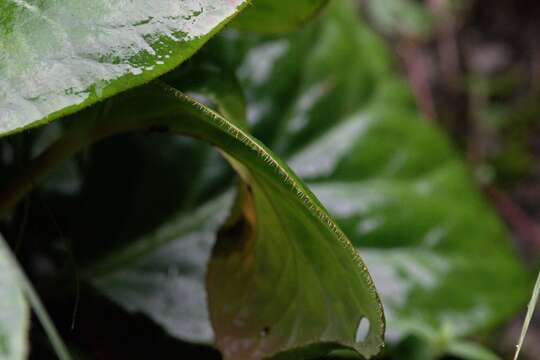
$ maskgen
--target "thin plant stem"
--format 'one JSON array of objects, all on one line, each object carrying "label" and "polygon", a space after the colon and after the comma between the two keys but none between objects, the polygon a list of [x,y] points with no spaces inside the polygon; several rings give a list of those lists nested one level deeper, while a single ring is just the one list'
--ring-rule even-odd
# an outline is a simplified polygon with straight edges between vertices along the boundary
[{"label": "thin plant stem", "polygon": [[516,351],[514,356],[514,360],[517,360],[528,330],[538,299],[540,291],[540,271],[534,287],[532,295],[527,308],[527,312],[522,328],[520,336],[519,341],[516,347]]}]

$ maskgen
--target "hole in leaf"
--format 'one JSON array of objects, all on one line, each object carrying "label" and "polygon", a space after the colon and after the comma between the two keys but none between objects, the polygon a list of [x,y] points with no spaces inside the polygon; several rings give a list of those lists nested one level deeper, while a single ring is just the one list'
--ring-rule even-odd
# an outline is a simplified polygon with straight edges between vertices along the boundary
[{"label": "hole in leaf", "polygon": [[367,338],[370,328],[370,323],[368,319],[366,318],[362,318],[359,323],[358,327],[357,328],[355,339],[356,342],[363,342]]},{"label": "hole in leaf", "polygon": [[262,337],[266,337],[268,334],[269,336],[270,328],[269,326],[266,326],[261,330],[260,335]]}]

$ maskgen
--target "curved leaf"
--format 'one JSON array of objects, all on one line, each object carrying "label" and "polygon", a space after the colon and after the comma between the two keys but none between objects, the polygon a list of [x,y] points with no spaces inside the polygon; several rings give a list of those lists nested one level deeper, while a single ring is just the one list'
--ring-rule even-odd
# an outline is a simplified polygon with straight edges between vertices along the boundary
[{"label": "curved leaf", "polygon": [[[206,302],[205,275],[216,233],[225,220],[233,200],[232,191],[222,192],[230,187],[234,176],[218,153],[206,145],[167,134],[146,135],[141,136],[130,135],[93,145],[88,155],[91,171],[85,176],[82,202],[88,210],[88,215],[79,212],[82,225],[90,215],[93,220],[91,228],[73,236],[83,239],[76,244],[78,250],[93,267],[93,283],[105,294],[130,312],[142,312],[161,325],[173,336],[194,342],[210,344],[214,342],[214,334],[210,323]],[[245,109],[241,90],[234,75],[204,49],[185,64],[165,77],[167,82],[194,96],[228,117],[241,120],[236,122],[239,127],[245,128]],[[110,198],[106,211],[94,212],[94,208],[99,208],[102,197]],[[133,201],[139,204],[126,211],[126,204]],[[96,253],[96,248],[100,249],[97,257],[88,255]],[[123,249],[109,254],[114,247]],[[121,160],[129,153],[130,161]],[[148,208],[161,210],[147,213]],[[108,253],[105,259],[95,260]],[[145,186],[130,185],[135,182]],[[143,252],[138,246],[146,246]],[[116,165],[123,161],[122,168]]]},{"label": "curved leaf", "polygon": [[[325,17],[301,33],[284,38],[222,37],[231,64],[236,66],[247,97],[248,123],[252,124],[254,134],[285,158],[298,175],[305,180],[365,257],[381,294],[388,319],[388,337],[395,341],[412,332],[440,345],[450,333],[452,337],[465,336],[500,322],[515,313],[526,300],[530,279],[517,258],[503,226],[478,192],[458,155],[439,131],[421,119],[409,91],[392,70],[391,56],[373,33],[361,24],[346,1],[332,3]],[[238,55],[243,49],[248,49],[244,56]]]},{"label": "curved leaf", "polygon": [[[294,348],[298,352],[325,353],[334,348],[352,348],[366,357],[376,354],[382,345],[384,326],[383,313],[367,270],[345,236],[333,222],[324,209],[292,172],[260,143],[233,122],[222,117],[202,104],[164,84],[149,86],[117,97],[106,105],[106,118],[98,119],[92,126],[85,124],[72,130],[75,139],[80,139],[80,131],[86,133],[90,141],[120,132],[157,129],[190,135],[218,146],[240,175],[250,192],[241,213],[249,216],[249,222],[241,221],[239,226],[250,224],[249,238],[244,238],[241,231],[233,242],[219,242],[214,254],[208,277],[210,313],[218,346],[228,359],[258,359]],[[125,258],[128,262],[162,242],[158,237],[157,243],[142,243],[140,247],[134,247]],[[84,143],[65,136],[55,146],[62,147],[66,142],[80,146]],[[364,337],[357,339],[356,334],[362,319],[368,330]],[[294,298],[289,290],[301,284]],[[321,349],[312,347],[320,341],[327,344]],[[48,151],[54,153],[56,149],[54,144]],[[297,309],[290,313],[292,304]],[[241,290],[246,296],[239,296]]]},{"label": "curved leaf", "polygon": [[51,121],[130,88],[145,83],[177,66],[199,48],[247,3],[243,0],[227,0],[183,1],[161,0],[151,2],[140,0],[126,2],[117,0],[75,1],[48,0],[35,2],[0,0],[0,136]]}]

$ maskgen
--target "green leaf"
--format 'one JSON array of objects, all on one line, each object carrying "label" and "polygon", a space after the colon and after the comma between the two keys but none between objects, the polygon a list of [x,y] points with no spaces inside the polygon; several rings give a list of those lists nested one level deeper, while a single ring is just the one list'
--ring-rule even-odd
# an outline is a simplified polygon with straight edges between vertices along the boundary
[{"label": "green leaf", "polygon": [[304,0],[286,1],[264,0],[252,0],[246,9],[233,23],[235,27],[245,31],[254,31],[262,33],[280,33],[294,30],[305,23],[315,14],[328,3],[328,0]]},{"label": "green leaf", "polygon": [[[295,349],[296,353],[323,354],[335,348],[350,348],[367,357],[376,354],[382,345],[384,326],[383,313],[368,273],[359,256],[320,204],[287,167],[261,144],[234,122],[224,118],[200,103],[167,85],[154,84],[117,97],[106,106],[107,116],[90,125],[85,124],[72,130],[76,139],[80,137],[81,128],[94,140],[117,133],[129,131],[158,129],[193,136],[217,146],[243,179],[242,205],[230,220],[228,231],[222,234],[230,240],[219,241],[213,255],[207,282],[210,314],[218,346],[227,359],[255,359],[275,355],[285,350]],[[115,266],[123,260],[128,262],[171,239],[161,233],[143,241],[117,257]],[[357,329],[362,322],[366,328],[365,336],[357,338]],[[176,224],[176,229],[189,229],[193,226]],[[81,146],[82,142],[64,140]],[[240,235],[232,239],[226,235],[236,234]],[[48,152],[56,152],[54,145]]]},{"label": "green leaf", "polygon": [[[230,64],[236,67],[247,97],[248,120],[257,136],[288,161],[297,174],[304,179],[338,222],[366,260],[382,298],[388,318],[387,338],[396,341],[411,333],[432,333],[434,340],[441,336],[461,337],[497,324],[511,316],[524,304],[531,279],[520,263],[503,226],[478,191],[460,158],[440,131],[421,119],[409,91],[392,69],[391,57],[380,40],[359,21],[351,7],[344,1],[331,4],[328,15],[304,31],[286,38],[223,36],[219,45],[230,58]],[[248,48],[243,57],[237,53]]]},{"label": "green leaf", "polygon": [[7,360],[20,360],[25,359],[28,352],[27,335],[29,327],[29,309],[19,284],[18,274],[12,262],[11,256],[3,238],[0,235],[0,340],[0,358]]},{"label": "green leaf", "polygon": [[[218,308],[222,304],[229,304],[233,307],[238,298],[219,293],[222,282],[210,282],[210,301],[214,303],[213,316],[244,316],[251,329],[230,319],[214,321],[217,326],[231,326],[233,330],[217,331],[217,339],[228,358],[255,358],[295,347],[295,353],[323,354],[335,348],[350,347],[367,356],[376,353],[382,344],[383,321],[381,308],[366,270],[346,239],[317,202],[293,175],[260,144],[243,131],[243,121],[230,121],[218,116],[203,105],[163,85],[153,86],[120,96],[102,106],[90,109],[71,121],[76,125],[45,153],[43,159],[50,161],[49,154],[62,154],[60,160],[68,157],[66,153],[76,151],[85,144],[119,132],[138,130],[154,130],[186,133],[220,146],[256,195],[249,198],[252,207],[259,206],[265,211],[257,210],[257,254],[256,269],[247,268],[245,273],[259,280],[250,286],[254,299],[245,299],[241,312]],[[201,283],[205,268],[201,257],[193,257],[193,249],[208,247],[210,241],[200,244],[201,233],[196,226],[217,214],[214,206],[190,220],[176,223],[172,227],[146,237],[127,250],[114,255],[92,269],[91,275],[98,276],[96,283],[112,297],[132,310],[142,308],[176,335],[195,340],[207,338],[210,331],[198,325],[205,316],[204,312],[191,311],[194,307],[204,305]],[[152,249],[179,237],[187,239],[179,248],[190,256],[183,258],[171,248],[164,248],[154,259],[146,258],[140,265],[148,276],[120,271],[104,279],[98,275],[130,264]],[[276,299],[264,295],[269,292],[304,282],[302,294],[292,301],[305,309],[297,314],[285,312],[280,319],[281,308],[289,306],[288,291],[282,291]],[[274,276],[282,276],[281,255],[302,258],[304,263],[277,287],[273,284]],[[238,102],[222,101],[224,96],[217,96],[216,104],[225,114],[238,112]],[[295,219],[294,223],[275,224],[273,220],[263,221],[267,213]],[[227,272],[228,258],[222,252],[216,259],[225,263],[222,270],[218,262],[214,267],[219,275]],[[171,304],[180,299],[188,300],[180,312],[171,317]],[[179,281],[163,282],[163,276],[152,277],[152,268],[162,272],[166,268],[167,278]],[[337,267],[337,271],[319,276],[313,269]],[[356,338],[356,330],[363,317],[364,337]],[[245,348],[237,354],[238,343],[246,344],[246,340],[251,341],[251,348]],[[261,298],[266,305],[267,317],[260,317]],[[176,276],[173,260],[185,277]],[[180,328],[177,324],[179,315],[186,324]],[[189,292],[178,291],[180,284],[188,287]],[[302,326],[309,326],[309,331],[295,332]],[[246,284],[228,283],[246,289]],[[167,80],[174,82],[176,78],[173,73]],[[277,225],[283,226],[280,232],[274,232]],[[163,255],[170,255],[168,260],[162,262]],[[140,302],[142,292],[146,297],[145,302]],[[287,246],[293,246],[294,252],[289,253]],[[167,325],[167,318],[176,322]],[[131,217],[131,224],[139,222]],[[270,199],[266,193],[275,193]],[[95,114],[107,114],[101,118]],[[189,260],[196,265],[191,268]],[[274,239],[276,235],[286,237]],[[320,340],[326,344],[318,346]]]},{"label": "green leaf", "polygon": [[172,69],[188,58],[247,3],[243,0],[228,0],[182,1],[162,0],[150,2],[139,0],[127,2],[115,0],[77,1],[62,1],[48,0],[35,2],[0,0],[0,136],[51,121],[133,87],[146,83]]},{"label": "green leaf", "polygon": [[[83,215],[79,210],[81,224],[87,223],[87,216],[93,219],[91,227],[75,226],[85,230],[73,236],[81,240],[75,244],[78,253],[83,254],[80,260],[92,264],[92,260],[100,259],[93,266],[94,284],[105,294],[131,312],[142,312],[164,327],[172,336],[198,343],[212,343],[214,339],[207,308],[205,282],[206,267],[217,232],[226,218],[234,196],[230,188],[234,176],[218,153],[205,144],[163,133],[123,136],[94,145],[88,153],[89,171],[85,174],[82,197],[76,200],[86,205]],[[242,92],[233,73],[224,68],[213,56],[203,50],[178,69],[167,75],[164,80],[203,101],[228,117],[241,120],[236,123],[245,128],[245,113]],[[109,198],[107,207],[96,213],[94,209],[99,208],[103,197]],[[126,209],[126,204],[136,201],[137,205]],[[111,248],[122,249],[111,254]],[[124,163],[121,169],[116,165],[120,162]],[[146,209],[157,209],[150,213]]]},{"label": "green leaf", "polygon": [[148,316],[163,327],[168,333],[178,338],[192,342],[211,344],[215,339],[207,310],[205,282],[206,267],[218,229],[224,222],[233,199],[230,191],[187,213],[183,211],[167,220],[166,224],[138,239],[121,250],[110,254],[92,267],[87,276],[91,277],[94,285],[103,293],[130,312],[140,312]]}]

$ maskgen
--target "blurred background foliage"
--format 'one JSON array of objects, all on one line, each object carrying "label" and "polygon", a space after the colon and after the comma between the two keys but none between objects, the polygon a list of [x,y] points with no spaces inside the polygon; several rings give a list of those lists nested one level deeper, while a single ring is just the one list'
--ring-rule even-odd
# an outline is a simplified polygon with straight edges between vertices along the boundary
[{"label": "blurred background foliage", "polygon": [[[518,248],[522,261],[532,271],[537,270],[540,245],[539,210],[539,149],[538,138],[540,110],[539,103],[539,45],[540,25],[537,20],[540,13],[539,2],[524,0],[471,1],[467,0],[391,0],[373,1],[365,0],[363,4],[363,16],[390,44],[403,73],[407,77],[420,110],[428,120],[444,130],[451,138],[472,170],[478,185],[508,227],[513,245]],[[498,347],[511,353],[513,343],[510,339],[516,338],[521,322],[519,317],[500,329]],[[540,356],[540,335],[537,318],[530,331],[523,357],[534,360]]]},{"label": "blurred background foliage", "polygon": [[[540,144],[538,140],[540,58],[540,4],[526,0],[362,0],[352,8],[338,6],[322,8],[326,1],[313,2],[303,14],[305,0],[291,6],[289,24],[307,23],[306,14],[319,10],[302,30],[283,35],[292,28],[279,21],[279,11],[262,26],[256,11],[213,39],[196,56],[162,79],[202,98],[218,110],[246,120],[251,132],[288,162],[328,208],[366,260],[385,304],[388,320],[387,346],[380,359],[456,359],[489,360],[510,357],[514,351],[533,274],[538,268],[540,241]],[[205,344],[212,336],[204,309],[204,267],[215,234],[226,215],[234,180],[233,173],[212,149],[194,140],[155,133],[118,136],[92,146],[60,169],[39,190],[24,201],[2,227],[51,310],[65,338],[81,359],[220,358],[219,352]],[[0,141],[1,177],[21,167],[63,131],[63,124],[55,124]],[[540,320],[532,323],[521,358],[540,359]],[[53,358],[45,336],[38,327],[32,327],[32,359]],[[133,261],[123,262],[122,253],[142,243],[157,244]],[[270,30],[265,36],[248,32],[259,26]],[[331,358],[351,358],[345,352]],[[159,240],[163,231],[171,241]]]}]

